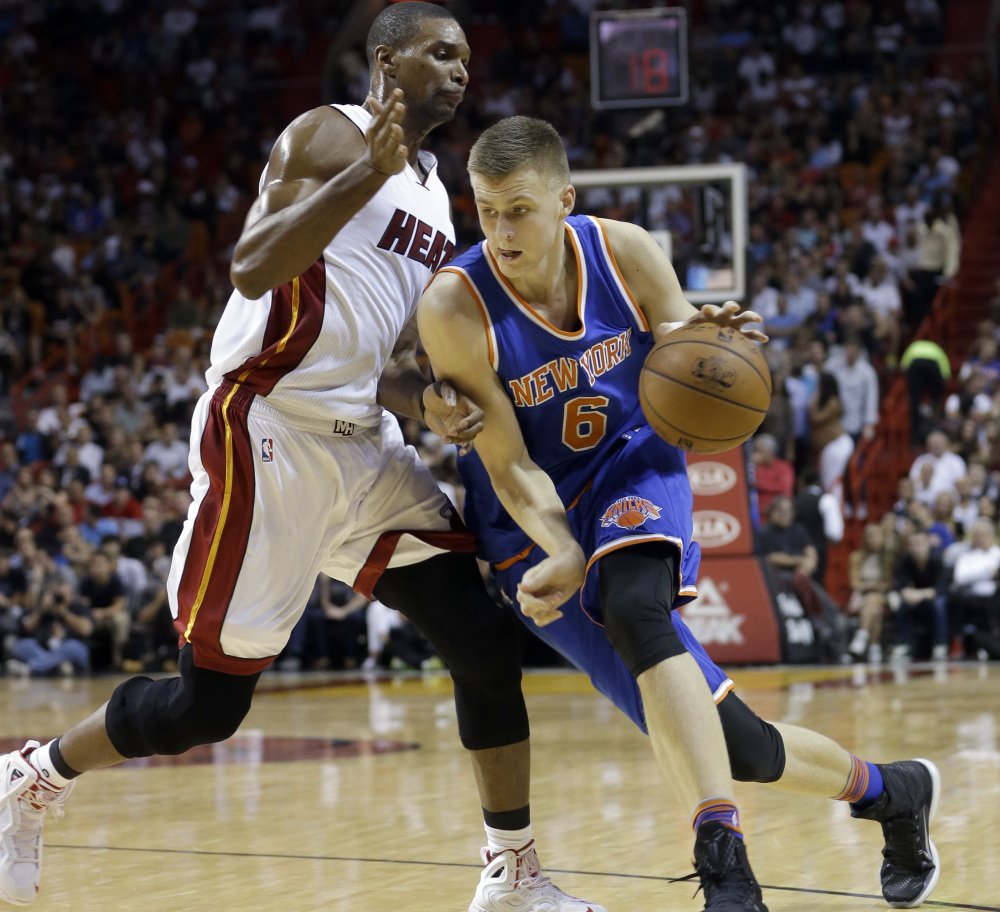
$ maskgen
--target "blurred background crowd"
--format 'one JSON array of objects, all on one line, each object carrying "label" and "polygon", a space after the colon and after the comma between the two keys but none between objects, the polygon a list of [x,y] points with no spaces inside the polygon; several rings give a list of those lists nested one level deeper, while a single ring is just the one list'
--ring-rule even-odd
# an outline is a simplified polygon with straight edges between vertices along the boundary
[{"label": "blurred background crowd", "polygon": [[[999,550],[996,533],[1000,453],[1000,284],[985,297],[969,350],[949,351],[917,332],[961,269],[963,228],[994,141],[995,95],[984,58],[958,61],[943,51],[947,24],[938,0],[783,2],[712,0],[690,3],[691,102],[686,107],[645,112],[594,112],[589,97],[588,14],[592,8],[649,6],[567,0],[510,0],[497,15],[490,4],[452,3],[473,47],[470,88],[455,120],[428,139],[452,196],[460,249],[480,237],[465,173],[466,152],[481,129],[502,116],[526,112],[554,122],[576,169],[740,161],[750,166],[750,289],[745,303],[765,317],[776,396],[751,454],[764,560],[827,586],[827,550],[843,538],[845,520],[866,522],[839,599],[846,659],[1000,657]],[[5,667],[11,675],[170,668],[177,649],[162,586],[188,505],[188,428],[204,379],[213,328],[230,292],[228,261],[272,144],[286,122],[321,101],[363,102],[368,82],[363,46],[368,4],[290,0],[171,0],[139,4],[125,0],[0,0],[0,619]],[[434,667],[436,659],[400,617],[323,578],[279,667]],[[912,466],[886,515],[875,515],[846,481],[856,448],[877,434],[886,386],[899,376],[908,383]],[[680,251],[692,220],[682,196],[639,214],[634,198],[626,194],[581,197],[586,210],[669,230]],[[458,505],[463,501],[452,449],[408,421],[403,429]],[[554,661],[542,646],[530,646],[527,661]]]}]

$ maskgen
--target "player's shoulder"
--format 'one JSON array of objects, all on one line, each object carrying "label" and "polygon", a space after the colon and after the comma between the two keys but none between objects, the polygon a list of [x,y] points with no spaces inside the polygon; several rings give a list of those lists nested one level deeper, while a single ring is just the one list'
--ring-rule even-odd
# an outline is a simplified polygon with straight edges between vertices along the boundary
[{"label": "player's shoulder", "polygon": [[423,292],[417,310],[417,323],[425,349],[438,366],[448,364],[450,369],[464,374],[469,365],[480,363],[477,353],[482,352],[482,358],[487,358],[488,346],[484,329],[484,319],[474,288],[465,274],[448,266],[438,271]]},{"label": "player's shoulder", "polygon": [[628,256],[634,252],[641,254],[650,245],[655,245],[655,241],[645,229],[632,223],[613,219],[594,217],[597,223],[603,232],[616,257]]},{"label": "player's shoulder", "polygon": [[361,128],[346,115],[332,106],[324,105],[304,112],[289,124],[278,138],[272,153],[272,162],[277,155],[280,161],[297,165],[304,169],[332,176],[354,161],[364,152],[366,141]]},{"label": "player's shoulder", "polygon": [[422,318],[445,319],[470,311],[476,307],[473,288],[467,274],[452,263],[438,271],[425,288],[420,300],[420,310]]},{"label": "player's shoulder", "polygon": [[604,218],[596,218],[595,220],[603,231],[610,251],[621,269],[631,271],[631,267],[642,271],[658,260],[662,253],[655,240],[646,229],[632,223]]}]

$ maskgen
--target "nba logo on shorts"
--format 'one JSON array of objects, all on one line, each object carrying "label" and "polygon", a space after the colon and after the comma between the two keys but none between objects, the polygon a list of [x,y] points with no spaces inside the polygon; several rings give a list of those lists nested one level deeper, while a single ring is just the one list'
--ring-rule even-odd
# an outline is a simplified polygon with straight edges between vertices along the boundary
[{"label": "nba logo on shorts", "polygon": [[273,438],[262,438],[261,443],[261,460],[265,463],[271,463],[273,460]]}]

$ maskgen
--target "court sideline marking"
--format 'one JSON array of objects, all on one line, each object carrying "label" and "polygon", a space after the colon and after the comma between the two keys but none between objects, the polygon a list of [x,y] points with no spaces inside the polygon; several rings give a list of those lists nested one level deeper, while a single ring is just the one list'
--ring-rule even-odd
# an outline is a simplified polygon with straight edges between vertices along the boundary
[{"label": "court sideline marking", "polygon": [[[350,856],[309,855],[289,853],[268,853],[219,851],[166,848],[150,848],[80,845],[48,843],[46,849],[81,850],[164,854],[206,857],[254,858],[280,860],[355,862],[379,864],[481,869],[481,865],[470,863],[393,859]],[[691,882],[687,877],[673,877],[612,872],[585,871],[569,869],[546,868],[546,874],[564,874],[568,875],[657,881],[670,883]],[[880,895],[821,889],[761,884],[761,889],[811,895],[837,896],[846,898],[883,901]],[[1000,912],[1000,907],[929,900],[922,905],[940,908],[966,910],[974,912]]]}]

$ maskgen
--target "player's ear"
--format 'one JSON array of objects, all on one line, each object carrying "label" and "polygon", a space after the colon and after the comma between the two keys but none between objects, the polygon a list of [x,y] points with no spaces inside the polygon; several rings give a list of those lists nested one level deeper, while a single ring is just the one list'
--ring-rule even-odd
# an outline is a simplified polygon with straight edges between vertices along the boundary
[{"label": "player's ear", "polygon": [[571,184],[567,184],[563,189],[561,195],[561,201],[563,212],[563,217],[570,215],[573,211],[575,207],[576,192],[575,187]]},{"label": "player's ear", "polygon": [[380,45],[375,49],[374,56],[375,66],[384,73],[389,78],[395,78],[396,65],[395,56],[395,49],[386,45]]}]

